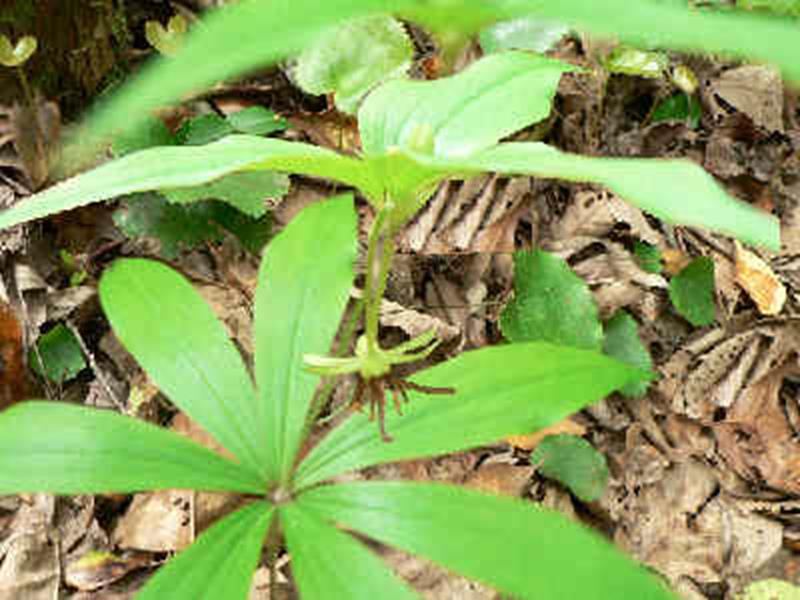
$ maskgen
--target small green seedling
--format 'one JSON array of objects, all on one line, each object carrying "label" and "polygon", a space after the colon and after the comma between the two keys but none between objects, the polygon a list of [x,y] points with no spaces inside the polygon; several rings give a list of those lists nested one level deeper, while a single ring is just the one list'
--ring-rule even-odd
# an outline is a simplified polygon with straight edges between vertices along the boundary
[{"label": "small green seedling", "polygon": [[160,22],[154,20],[150,20],[145,23],[145,35],[148,42],[161,54],[167,56],[173,56],[177,54],[183,44],[188,28],[188,24],[185,18],[181,15],[174,15],[169,20],[165,28]]},{"label": "small green seedling", "polygon": [[0,494],[41,491],[70,494],[178,488],[247,493],[252,502],[211,526],[195,543],[161,568],[136,597],[140,600],[219,598],[245,600],[271,524],[281,531],[291,558],[293,576],[302,598],[317,600],[351,598],[418,598],[353,532],[428,558],[451,570],[479,580],[517,598],[610,598],[624,590],[626,597],[665,600],[673,597],[660,582],[616,551],[609,543],[559,514],[532,505],[441,485],[397,482],[325,483],[335,476],[372,465],[456,451],[547,426],[620,387],[647,378],[648,374],[595,352],[540,343],[506,345],[470,352],[412,376],[419,386],[453,386],[456,393],[430,398],[407,389],[413,398],[404,415],[386,414],[387,424],[396,436],[392,444],[381,441],[367,417],[356,412],[306,454],[301,454],[318,380],[302,364],[303,355],[326,353],[351,290],[356,249],[356,220],[350,195],[308,207],[268,245],[261,266],[255,300],[255,382],[222,325],[188,281],[160,262],[126,258],[112,265],[100,281],[100,300],[117,336],[168,398],[232,453],[233,459],[224,458],[174,433],[117,413],[66,404],[39,401],[22,403],[0,414]]},{"label": "small green seedling", "polygon": [[32,36],[24,36],[18,40],[14,46],[6,35],[0,35],[0,64],[7,67],[18,67],[25,63],[36,51],[38,43],[36,37]]}]

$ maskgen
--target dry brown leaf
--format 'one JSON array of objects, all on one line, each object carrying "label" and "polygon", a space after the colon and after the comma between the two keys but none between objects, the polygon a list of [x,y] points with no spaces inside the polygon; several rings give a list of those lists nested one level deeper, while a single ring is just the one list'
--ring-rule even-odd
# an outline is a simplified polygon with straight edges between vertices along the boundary
[{"label": "dry brown leaf", "polygon": [[754,253],[742,247],[740,243],[735,241],[735,250],[736,281],[747,293],[756,305],[761,314],[769,316],[778,314],[784,306],[787,296],[786,289],[767,263]]},{"label": "dry brown leaf", "polygon": [[723,581],[734,587],[743,577],[759,568],[780,550],[782,542],[782,525],[749,510],[749,506],[719,491],[719,484],[713,469],[700,461],[690,460],[673,465],[665,471],[663,479],[648,485],[637,484],[626,493],[618,491],[606,495],[603,501],[620,501],[612,510],[618,521],[614,540],[637,559],[656,569],[675,584],[688,578],[700,584],[717,584]]},{"label": "dry brown leaf", "polygon": [[421,254],[439,254],[485,252],[514,252],[514,233],[519,219],[527,212],[531,199],[531,178],[521,177],[510,179],[494,175],[484,175],[463,181],[451,181],[441,184],[437,192],[419,212],[398,238],[398,247],[403,251],[409,251]]},{"label": "dry brown leaf", "polygon": [[89,552],[66,565],[64,577],[67,584],[81,591],[93,591],[107,586],[119,580],[135,569],[151,566],[153,562],[152,558],[141,554],[118,555],[108,552]]},{"label": "dry brown leaf", "polygon": [[516,465],[505,463],[491,463],[482,465],[472,473],[465,483],[469,487],[487,493],[518,498],[522,496],[535,470],[533,467]]},{"label": "dry brown leaf", "polygon": [[606,236],[619,224],[627,225],[631,234],[643,241],[659,247],[664,245],[663,236],[653,228],[639,209],[626,202],[616,195],[606,190],[584,190],[576,192],[562,218],[553,226],[552,237],[557,240],[579,236],[599,238]]},{"label": "dry brown leaf", "polygon": [[673,276],[677,274],[685,268],[690,263],[692,259],[681,250],[673,248],[669,248],[662,251],[662,259],[663,269],[666,274]]},{"label": "dry brown leaf", "polygon": [[33,494],[20,504],[8,529],[10,534],[0,546],[0,598],[40,600],[51,600],[58,596],[59,583],[61,574],[58,544],[51,529],[55,511],[55,497],[48,494]]},{"label": "dry brown leaf", "polygon": [[154,552],[171,552],[178,551],[190,545],[194,539],[194,527],[193,492],[185,490],[161,490],[153,492],[136,494],[127,510],[117,523],[111,538],[118,547],[127,549],[144,550]]},{"label": "dry brown leaf", "polygon": [[[460,332],[459,328],[446,322],[439,318],[416,310],[407,308],[395,302],[383,299],[381,303],[380,310],[380,325],[399,328],[411,338],[416,337],[432,329],[436,331],[437,338],[442,341],[449,341],[459,336]],[[360,297],[362,292],[358,291],[352,296]]]},{"label": "dry brown leaf", "polygon": [[730,410],[725,420],[714,425],[714,432],[718,442],[719,451],[728,463],[739,475],[755,484],[765,483],[770,487],[800,496],[800,445],[783,409],[780,391],[786,377],[796,377],[800,372],[800,366],[790,363],[781,368],[773,371],[749,387]]},{"label": "dry brown leaf", "polygon": [[744,65],[726,71],[712,81],[702,93],[713,115],[723,116],[729,114],[731,108],[748,116],[757,127],[761,127],[769,131],[783,131],[783,84],[779,71],[767,65]]},{"label": "dry brown leaf", "polygon": [[719,411],[723,412],[734,404],[746,392],[748,387],[767,375],[778,366],[784,363],[789,353],[800,345],[800,329],[796,321],[765,320],[756,324],[752,324],[752,315],[745,313],[726,328],[715,328],[692,340],[675,353],[661,369],[663,376],[657,387],[674,411],[705,423],[713,422]]}]

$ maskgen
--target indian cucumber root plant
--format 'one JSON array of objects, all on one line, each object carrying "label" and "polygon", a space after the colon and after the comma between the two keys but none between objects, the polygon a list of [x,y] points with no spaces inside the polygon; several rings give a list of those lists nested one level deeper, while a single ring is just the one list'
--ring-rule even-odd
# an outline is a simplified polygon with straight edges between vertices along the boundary
[{"label": "indian cucumber root plant", "polygon": [[[256,297],[255,387],[237,350],[210,309],[187,280],[162,263],[139,259],[119,259],[100,282],[101,303],[118,337],[172,402],[215,437],[235,457],[231,461],[171,432],[120,414],[61,403],[34,401],[15,406],[0,415],[1,493],[40,489],[62,494],[177,488],[241,492],[252,501],[206,530],[195,543],[158,571],[136,598],[246,598],[270,523],[275,521],[284,535],[299,592],[306,598],[417,597],[374,554],[336,524],[429,559],[519,597],[535,597],[545,589],[552,598],[605,597],[622,589],[638,598],[670,598],[667,588],[604,541],[558,514],[516,502],[440,485],[387,482],[325,484],[335,475],[377,464],[456,451],[548,425],[624,385],[648,378],[648,374],[597,353],[539,343],[507,345],[470,352],[414,376],[402,389],[411,398],[402,415],[390,411],[384,416],[395,441],[384,442],[366,416],[357,413],[329,434],[301,460],[297,459],[308,425],[317,378],[302,365],[303,352],[323,353],[329,345],[351,288],[355,245],[355,217],[350,194],[305,209],[268,247],[262,263]],[[396,349],[381,352],[382,367],[407,357]],[[451,385],[456,392],[430,400],[423,393]],[[147,322],[159,322],[158,328],[142,328]]]},{"label": "indian cucumber root plant", "polygon": [[[390,80],[372,90],[357,110],[361,150],[356,157],[304,143],[238,133],[206,145],[154,147],[134,152],[60,183],[0,214],[0,227],[9,226],[133,192],[182,189],[211,182],[235,173],[271,170],[331,179],[358,191],[371,206],[363,297],[358,312],[365,324],[350,356],[328,355],[354,279],[356,221],[351,192],[308,207],[264,250],[255,298],[253,377],[217,318],[187,280],[163,264],[141,259],[120,259],[107,270],[98,286],[102,306],[116,335],[166,396],[232,454],[227,459],[168,431],[122,415],[61,403],[30,401],[0,413],[0,493],[44,491],[72,494],[180,488],[243,493],[250,501],[206,530],[196,542],[157,572],[136,598],[246,598],[266,539],[270,558],[282,538],[291,556],[293,578],[303,598],[412,598],[418,596],[351,532],[403,549],[520,598],[672,598],[662,582],[617,552],[610,544],[560,515],[532,505],[441,485],[393,482],[331,483],[333,477],[368,466],[457,451],[547,426],[621,388],[648,380],[652,375],[593,351],[533,342],[497,346],[469,352],[405,379],[395,376],[394,367],[426,358],[438,344],[432,331],[389,349],[379,343],[379,313],[395,248],[395,237],[442,181],[490,171],[597,183],[663,220],[711,229],[775,249],[780,246],[777,219],[728,195],[704,170],[689,161],[597,158],[567,154],[540,142],[500,141],[548,116],[560,77],[575,66],[526,52],[508,51],[481,58],[457,74],[431,81]],[[280,30],[262,53],[270,59],[297,49],[337,16],[328,5],[319,10],[301,1],[290,10],[280,3],[245,2],[227,9],[197,39],[218,28],[227,39],[263,20],[264,4],[284,15],[291,40]],[[346,373],[358,376],[353,403],[368,406],[367,414],[355,413],[306,453],[300,452],[322,404],[314,398],[320,376],[331,379]],[[203,51],[190,37],[172,65],[151,71],[140,84],[145,91],[160,76],[171,94],[200,72],[182,75],[180,86],[166,80]],[[397,7],[435,25],[447,3],[400,2]],[[342,2],[344,13],[376,12],[379,2]],[[565,16],[580,20],[585,2],[564,2]],[[515,14],[527,3],[510,1],[501,12]],[[232,56],[238,69],[250,64],[241,51]],[[311,7],[304,31],[299,11]],[[124,99],[126,110],[140,105]]]}]

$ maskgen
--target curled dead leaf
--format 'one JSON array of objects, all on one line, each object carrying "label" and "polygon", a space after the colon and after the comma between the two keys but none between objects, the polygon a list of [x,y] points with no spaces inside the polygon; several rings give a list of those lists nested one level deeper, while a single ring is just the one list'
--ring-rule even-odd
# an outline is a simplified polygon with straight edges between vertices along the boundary
[{"label": "curled dead leaf", "polygon": [[736,240],[735,250],[736,281],[746,292],[756,305],[759,312],[764,315],[776,315],[781,311],[785,303],[787,296],[786,288],[767,263],[754,253],[742,247],[740,243]]}]

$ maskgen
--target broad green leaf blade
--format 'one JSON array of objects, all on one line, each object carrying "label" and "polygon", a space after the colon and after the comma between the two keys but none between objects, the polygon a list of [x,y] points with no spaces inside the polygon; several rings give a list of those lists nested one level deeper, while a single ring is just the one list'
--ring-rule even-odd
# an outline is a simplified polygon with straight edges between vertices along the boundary
[{"label": "broad green leaf blade", "polygon": [[178,141],[163,121],[155,117],[149,117],[140,127],[115,137],[111,149],[113,156],[117,158],[138,151],[154,147],[176,145]]},{"label": "broad green leaf blade", "polygon": [[387,410],[386,427],[395,440],[388,444],[381,440],[377,427],[365,414],[357,413],[320,442],[298,467],[295,479],[296,485],[301,487],[322,481],[334,475],[371,465],[456,451],[495,441],[507,435],[529,433],[557,422],[624,385],[648,377],[642,372],[595,352],[536,342],[493,347],[470,352],[410,377],[415,383],[431,386],[453,386],[457,392],[453,395],[428,395],[410,392],[410,403],[404,406],[404,416],[397,416],[393,410]]},{"label": "broad green leaf blade", "polygon": [[353,267],[356,256],[356,218],[351,195],[347,194],[306,208],[268,246],[261,264],[255,304],[255,370],[259,391],[259,410],[255,418],[267,428],[266,442],[269,446],[267,469],[269,478],[284,481],[289,477],[300,444],[309,407],[319,379],[303,369],[302,356],[307,353],[324,355],[328,353],[348,298],[353,278]]},{"label": "broad green leaf blade", "polygon": [[60,385],[76,376],[87,366],[79,343],[72,331],[60,323],[38,338],[35,348],[30,349],[28,356],[28,363],[33,371],[39,375],[45,377],[50,381]]},{"label": "broad green leaf blade", "polygon": [[365,193],[376,192],[374,184],[358,160],[342,156],[328,150],[311,145],[246,135],[233,135],[205,146],[169,147],[152,148],[130,154],[55,185],[0,213],[0,229],[100,201],[135,192],[202,185],[233,172],[248,169],[270,169],[330,178],[361,188]]},{"label": "broad green leaf blade", "polygon": [[411,66],[414,52],[413,44],[400,22],[387,15],[376,15],[348,21],[320,36],[298,56],[293,72],[295,83],[306,92],[319,95],[333,92],[337,108],[342,111],[354,114],[362,98],[372,89],[381,83],[397,77],[403,77]]},{"label": "broad green leaf blade", "polygon": [[226,119],[237,132],[246,134],[259,135],[267,135],[278,131],[282,131],[288,128],[288,121],[273,111],[259,105],[245,108],[227,115]]},{"label": "broad green leaf blade", "polygon": [[522,501],[490,496],[452,486],[395,482],[360,482],[318,487],[301,494],[297,501],[300,508],[411,553],[427,557],[451,570],[488,584],[517,598],[558,600],[628,598],[640,600],[675,600],[665,585],[623,555],[598,535],[558,513]]},{"label": "broad green leaf blade", "polygon": [[185,278],[162,263],[141,259],[123,259],[115,262],[104,274],[99,285],[101,304],[117,337],[167,397],[235,455],[242,463],[258,473],[264,473],[268,447],[265,424],[257,418],[261,413],[250,377],[239,353],[220,322],[208,305]]},{"label": "broad green leaf blade", "polygon": [[177,141],[181,146],[192,145],[205,145],[219,140],[236,132],[232,124],[225,117],[213,112],[203,114],[193,117],[187,119],[182,122],[175,135]]},{"label": "broad green leaf blade", "polygon": [[[167,201],[162,195],[155,193],[141,193],[129,196],[123,200],[113,214],[114,223],[125,235],[131,238],[149,237],[158,243],[160,256],[169,259],[174,259],[183,251],[191,250],[207,242],[216,241],[222,239],[222,232],[217,225],[215,217],[218,207],[215,202],[202,202],[184,206],[174,204]],[[235,211],[244,218],[243,214],[230,207],[230,211]]]},{"label": "broad green leaf blade", "polygon": [[[625,311],[619,309],[605,325],[605,337],[603,343],[603,352],[616,359],[641,369],[650,370],[652,366],[652,359],[647,349],[639,337],[637,322]],[[620,392],[629,397],[639,397],[645,394],[649,385],[649,382],[636,382],[622,387]]]},{"label": "broad green leaf blade", "polygon": [[436,165],[444,169],[449,162],[452,172],[471,173],[489,171],[557,178],[572,181],[594,182],[608,187],[627,201],[658,217],[674,223],[708,228],[736,237],[745,242],[778,250],[780,246],[780,234],[779,221],[775,217],[730,196],[699,166],[687,160],[604,158],[588,157],[564,153],[542,143],[504,143],[471,157],[448,161],[422,154],[414,155],[417,160],[429,166]]},{"label": "broad green leaf blade", "polygon": [[590,0],[564,0],[557,2],[532,2],[528,0],[513,0],[507,4],[519,11],[534,10],[541,16],[563,21],[577,29],[610,35],[639,46],[696,50],[762,59],[777,64],[786,75],[795,81],[800,81],[800,63],[797,59],[797,42],[798,28],[796,22],[786,19],[778,19],[742,13],[699,11],[681,2],[663,2],[656,0],[637,0],[634,4],[628,0],[604,0],[602,10],[598,10],[596,1]]},{"label": "broad green leaf blade", "polygon": [[252,577],[260,559],[262,547],[274,510],[265,502],[254,502],[219,521],[200,535],[192,545],[173,558],[154,575],[136,596],[136,600],[195,599],[200,598],[234,600],[248,600]]},{"label": "broad green leaf blade", "polygon": [[164,429],[116,413],[58,402],[30,401],[10,408],[0,414],[0,494],[31,492],[46,492],[67,494],[118,492],[122,493],[146,490],[179,488],[250,493],[263,493],[266,484],[255,471],[233,463],[187,439]]},{"label": "broad green leaf blade", "polygon": [[315,0],[295,0],[288,2],[281,0],[248,0],[226,6],[204,16],[202,25],[192,28],[179,53],[168,59],[158,59],[147,65],[143,71],[109,100],[100,104],[91,115],[86,127],[75,139],[75,145],[87,146],[104,142],[115,132],[135,128],[152,110],[180,99],[187,94],[201,91],[223,79],[239,75],[258,67],[274,63],[301,49],[329,27],[352,17],[401,9],[405,6],[415,4],[415,0],[340,0],[323,4]]},{"label": "broad green leaf blade", "polygon": [[714,298],[714,261],[706,256],[695,259],[675,276],[671,279],[669,287],[669,297],[678,312],[691,323],[696,326],[703,326],[711,324],[715,318],[716,310]]},{"label": "broad green leaf blade", "polygon": [[541,341],[591,350],[600,350],[603,335],[596,305],[586,283],[573,272],[564,260],[542,251],[538,250],[533,252],[517,252],[514,256],[514,280],[515,296],[506,306],[501,316],[500,326],[504,336],[511,342],[524,342]]},{"label": "broad green leaf blade", "polygon": [[432,81],[392,81],[382,86],[368,96],[358,113],[363,150],[366,156],[383,155],[395,148],[429,151],[444,158],[466,156],[496,144],[501,138],[543,119],[550,113],[552,100],[562,74],[574,70],[573,66],[545,57],[523,52],[510,51],[485,57],[454,76]]},{"label": "broad green leaf blade", "polygon": [[171,202],[178,203],[190,203],[207,199],[216,199],[225,202],[251,217],[256,218],[262,217],[267,211],[266,200],[270,198],[275,199],[283,197],[289,191],[289,178],[285,174],[268,171],[247,171],[249,172],[232,173],[211,182],[199,186],[167,189],[163,191],[164,196]]},{"label": "broad green leaf blade", "polygon": [[561,434],[547,436],[539,443],[530,457],[531,464],[536,466],[537,470],[546,477],[560,482],[570,490],[580,499],[586,502],[597,500],[603,493],[608,483],[609,472],[604,455],[583,439],[574,435]]},{"label": "broad green leaf blade", "polygon": [[312,513],[301,509],[294,502],[280,508],[280,517],[288,548],[292,558],[292,569],[302,598],[314,600],[373,600],[377,598],[389,600],[412,600],[420,597],[398,579],[380,559],[360,542]]}]

